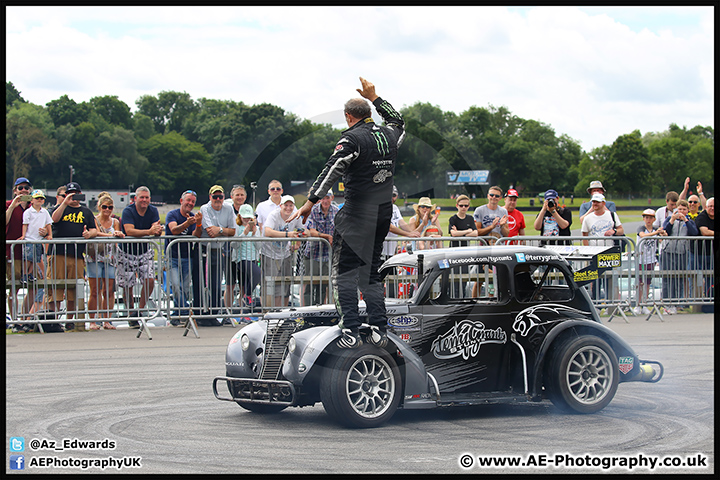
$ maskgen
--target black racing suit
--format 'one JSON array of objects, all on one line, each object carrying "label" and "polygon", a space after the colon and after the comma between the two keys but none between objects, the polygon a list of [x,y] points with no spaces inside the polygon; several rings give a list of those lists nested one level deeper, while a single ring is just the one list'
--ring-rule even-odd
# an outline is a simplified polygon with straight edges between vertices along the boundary
[{"label": "black racing suit", "polygon": [[332,280],[336,304],[343,328],[357,328],[359,324],[357,288],[362,292],[367,307],[368,323],[385,329],[387,320],[383,287],[378,270],[380,265],[383,242],[388,233],[392,214],[392,189],[397,151],[404,138],[404,122],[401,115],[386,101],[378,98],[372,103],[387,125],[379,126],[368,116],[344,131],[325,167],[310,189],[308,199],[314,203],[320,200],[342,175],[345,189],[345,203],[336,216],[332,248]]}]

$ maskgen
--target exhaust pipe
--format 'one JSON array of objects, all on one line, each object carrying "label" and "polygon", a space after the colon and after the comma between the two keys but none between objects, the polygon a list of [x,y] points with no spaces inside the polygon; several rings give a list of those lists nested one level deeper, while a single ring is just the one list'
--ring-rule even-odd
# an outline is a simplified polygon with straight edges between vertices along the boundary
[{"label": "exhaust pipe", "polygon": [[639,360],[640,364],[640,372],[632,379],[629,381],[639,381],[652,383],[656,383],[663,377],[664,369],[660,362],[647,360]]}]

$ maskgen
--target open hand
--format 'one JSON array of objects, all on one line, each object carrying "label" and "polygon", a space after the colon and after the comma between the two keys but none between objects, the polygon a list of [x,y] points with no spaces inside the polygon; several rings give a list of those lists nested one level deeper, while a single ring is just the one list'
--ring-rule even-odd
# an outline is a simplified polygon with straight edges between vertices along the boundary
[{"label": "open hand", "polygon": [[373,84],[362,77],[359,77],[362,85],[362,89],[356,89],[360,94],[363,97],[367,99],[372,102],[379,97],[375,92],[375,88],[374,84]]}]

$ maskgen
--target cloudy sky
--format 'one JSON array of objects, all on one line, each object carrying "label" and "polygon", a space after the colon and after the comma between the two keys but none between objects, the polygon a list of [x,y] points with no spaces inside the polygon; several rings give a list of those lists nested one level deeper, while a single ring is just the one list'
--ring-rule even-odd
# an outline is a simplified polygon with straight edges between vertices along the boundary
[{"label": "cloudy sky", "polygon": [[339,110],[359,85],[359,75],[376,84],[378,93],[399,108],[422,101],[459,114],[471,106],[504,106],[519,117],[538,120],[579,141],[585,150],[612,143],[617,137],[637,129],[643,133],[665,131],[671,122],[690,128],[696,125],[714,126],[714,20],[712,7],[532,7],[399,7],[395,8],[265,7],[6,7],[6,81],[12,81],[27,101],[42,105],[65,94],[79,103],[95,96],[116,95],[135,111],[135,101],[143,94],[155,95],[164,90],[185,91],[195,100],[203,97],[239,101],[249,104],[272,103],[303,118],[334,124],[343,122]]}]

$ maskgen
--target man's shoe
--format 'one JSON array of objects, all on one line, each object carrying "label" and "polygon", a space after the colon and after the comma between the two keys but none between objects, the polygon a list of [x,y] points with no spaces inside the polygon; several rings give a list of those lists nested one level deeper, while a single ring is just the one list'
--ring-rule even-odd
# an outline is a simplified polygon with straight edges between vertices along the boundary
[{"label": "man's shoe", "polygon": [[359,348],[363,343],[360,335],[358,329],[350,329],[346,328],[342,330],[342,334],[337,343],[338,347],[346,349],[352,349]]},{"label": "man's shoe", "polygon": [[375,346],[375,347],[382,348],[386,347],[388,343],[388,339],[387,335],[386,330],[380,327],[372,325],[374,326],[370,326],[370,330],[366,338],[368,343]]}]

